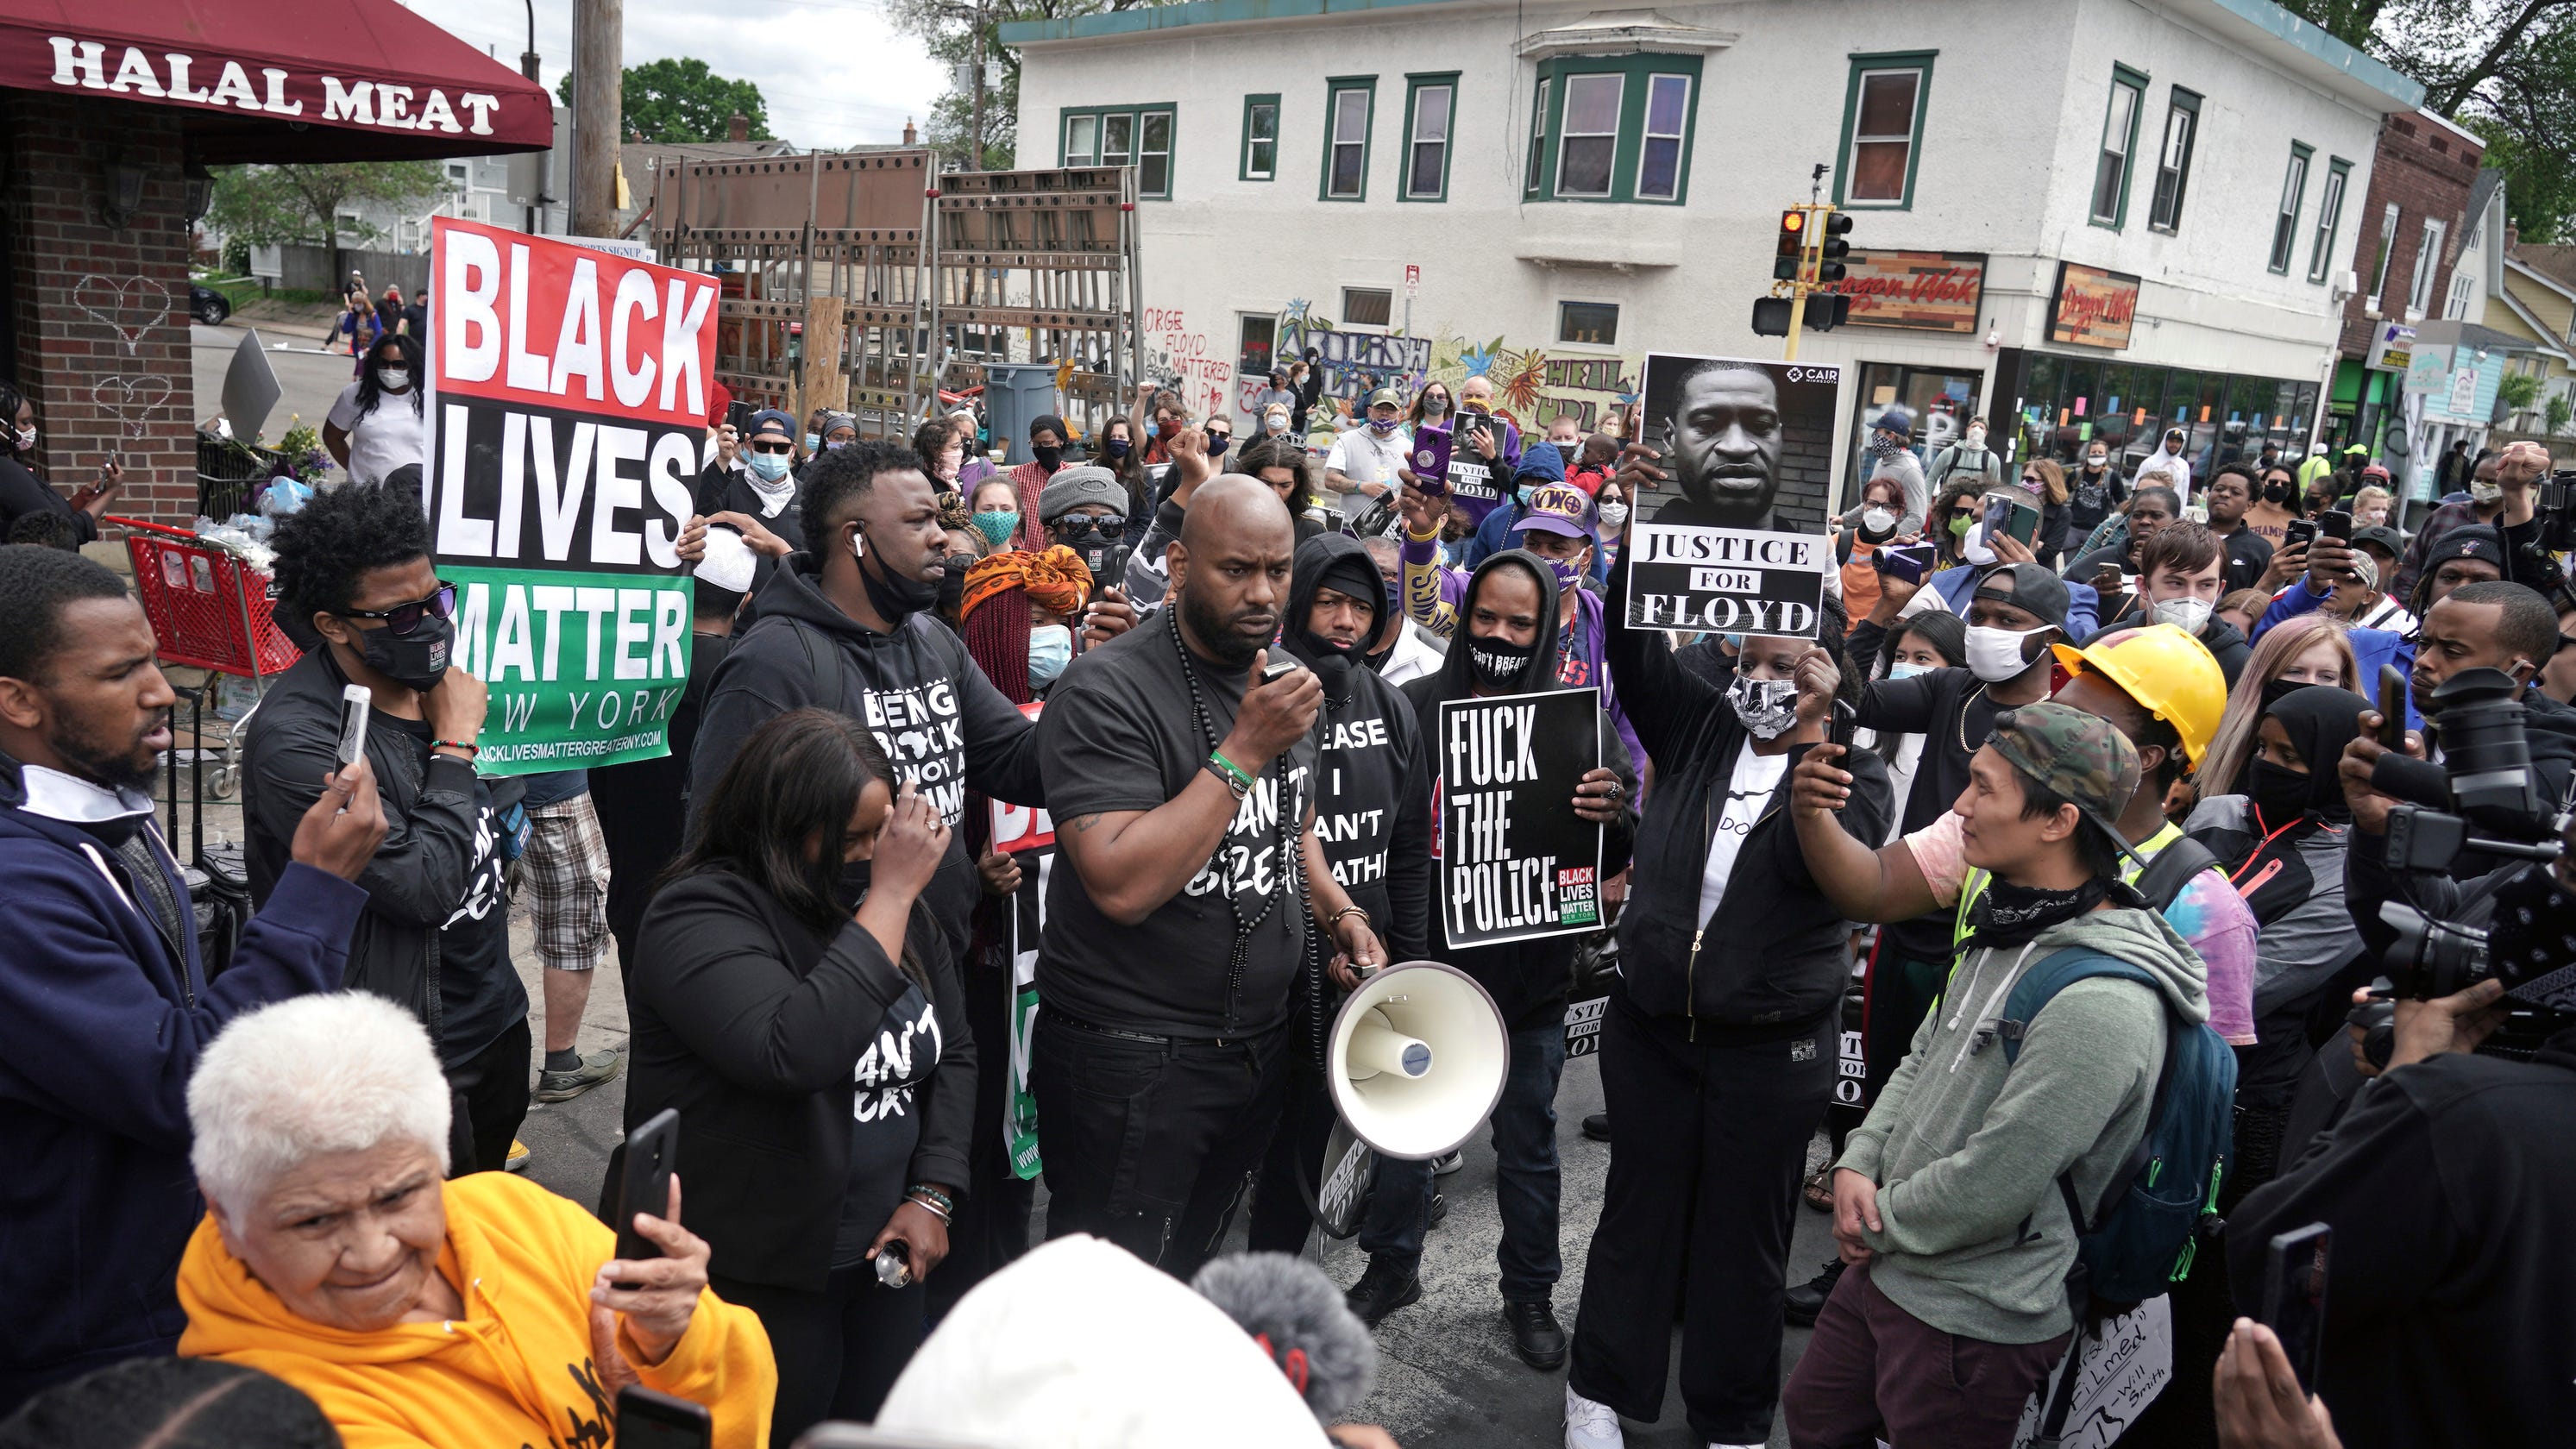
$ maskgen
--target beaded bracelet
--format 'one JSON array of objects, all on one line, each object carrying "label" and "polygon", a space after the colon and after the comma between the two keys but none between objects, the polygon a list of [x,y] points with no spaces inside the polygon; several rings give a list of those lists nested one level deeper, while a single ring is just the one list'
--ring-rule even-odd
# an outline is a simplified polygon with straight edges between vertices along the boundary
[{"label": "beaded bracelet", "polygon": [[952,1220],[956,1205],[955,1200],[948,1193],[931,1184],[914,1184],[907,1191],[907,1198],[928,1210],[945,1222]]},{"label": "beaded bracelet", "polygon": [[433,740],[429,746],[433,750],[445,748],[465,750],[469,755],[479,756],[479,746],[471,741]]}]

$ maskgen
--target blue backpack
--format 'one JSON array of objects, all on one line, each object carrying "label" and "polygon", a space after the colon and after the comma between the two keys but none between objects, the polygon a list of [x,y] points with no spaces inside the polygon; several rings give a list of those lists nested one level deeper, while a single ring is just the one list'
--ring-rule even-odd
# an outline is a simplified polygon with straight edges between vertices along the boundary
[{"label": "blue backpack", "polygon": [[[2146,1130],[2106,1186],[2100,1215],[2088,1224],[2070,1172],[2058,1175],[2057,1184],[2078,1234],[2078,1257],[2070,1282],[2100,1310],[2121,1310],[2165,1292],[2190,1271],[2203,1218],[2213,1217],[2232,1148],[2232,1116],[2237,1064],[2226,1041],[2206,1024],[2183,1021],[2166,1002],[2167,1038]],[[2096,952],[2068,948],[2043,959],[2016,983],[2003,1008],[2000,1035],[2007,1062],[2013,1062],[2028,1026],[2059,991],[2079,980],[2102,977],[2140,982],[2166,1001],[2158,981],[2142,967]]]}]

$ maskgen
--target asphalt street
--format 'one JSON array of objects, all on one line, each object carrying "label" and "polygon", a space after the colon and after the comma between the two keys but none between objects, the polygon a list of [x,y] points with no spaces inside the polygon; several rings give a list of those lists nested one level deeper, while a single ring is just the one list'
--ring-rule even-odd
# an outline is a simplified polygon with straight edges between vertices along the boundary
[{"label": "asphalt street", "polygon": [[[283,392],[261,430],[272,445],[300,421],[319,430],[340,391],[353,379],[348,358],[321,353],[321,343],[305,332],[260,328],[264,351]],[[237,347],[249,329],[237,322],[215,327],[190,324],[195,398],[190,420],[203,421],[221,411],[224,383]]]}]

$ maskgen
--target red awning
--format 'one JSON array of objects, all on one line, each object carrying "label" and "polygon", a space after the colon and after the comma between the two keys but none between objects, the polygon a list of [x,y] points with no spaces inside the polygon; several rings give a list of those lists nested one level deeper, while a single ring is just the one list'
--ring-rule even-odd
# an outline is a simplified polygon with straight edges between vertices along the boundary
[{"label": "red awning", "polygon": [[212,164],[430,158],[545,149],[552,143],[552,98],[538,86],[392,0],[0,0],[0,87],[184,109],[192,159]]}]

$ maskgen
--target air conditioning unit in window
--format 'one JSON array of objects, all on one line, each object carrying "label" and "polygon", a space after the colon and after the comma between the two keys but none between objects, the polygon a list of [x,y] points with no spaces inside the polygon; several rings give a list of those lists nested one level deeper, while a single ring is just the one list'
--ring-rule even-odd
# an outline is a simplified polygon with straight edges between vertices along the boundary
[{"label": "air conditioning unit in window", "polygon": [[2331,299],[2335,304],[2340,304],[2357,293],[2358,289],[2357,271],[2346,269],[2335,274],[2331,287]]}]

